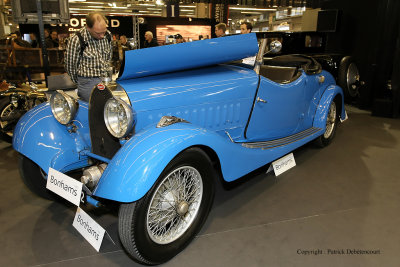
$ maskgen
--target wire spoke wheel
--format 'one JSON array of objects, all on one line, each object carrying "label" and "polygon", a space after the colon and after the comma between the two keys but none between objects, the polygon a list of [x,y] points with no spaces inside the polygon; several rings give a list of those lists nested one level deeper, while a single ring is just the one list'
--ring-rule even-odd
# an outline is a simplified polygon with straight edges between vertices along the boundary
[{"label": "wire spoke wheel", "polygon": [[[6,106],[3,110],[1,110],[0,114],[0,118],[6,118],[12,114],[15,109],[15,108],[11,103],[7,105]],[[9,123],[8,121],[1,121],[0,119],[0,127],[3,129],[5,129]],[[4,133],[11,137],[13,136],[13,132],[11,131],[7,131]]]},{"label": "wire spoke wheel", "polygon": [[324,133],[318,137],[315,141],[315,144],[319,147],[324,147],[330,144],[333,139],[335,135],[336,131],[339,121],[339,116],[338,111],[339,113],[341,109],[340,107],[340,103],[341,99],[337,96],[331,103],[329,107],[328,113],[326,119],[326,125]]},{"label": "wire spoke wheel", "polygon": [[143,198],[131,203],[121,204],[119,214],[119,234],[122,244],[129,255],[139,262],[146,264],[159,264],[167,261],[184,249],[196,235],[207,218],[214,198],[214,182],[216,178],[216,174],[212,164],[207,154],[199,148],[189,148],[176,156],[164,169],[153,186]]},{"label": "wire spoke wheel", "polygon": [[332,101],[332,103],[330,106],[329,112],[327,118],[326,125],[326,129],[324,133],[324,137],[327,138],[329,138],[332,134],[335,127],[337,115],[336,109],[336,105],[334,101]]},{"label": "wire spoke wheel", "polygon": [[147,215],[147,230],[150,237],[153,241],[159,244],[167,244],[179,238],[188,228],[198,213],[203,193],[203,186],[200,174],[197,170],[189,166],[185,166],[177,169],[170,173],[161,183],[156,190],[149,207]]}]

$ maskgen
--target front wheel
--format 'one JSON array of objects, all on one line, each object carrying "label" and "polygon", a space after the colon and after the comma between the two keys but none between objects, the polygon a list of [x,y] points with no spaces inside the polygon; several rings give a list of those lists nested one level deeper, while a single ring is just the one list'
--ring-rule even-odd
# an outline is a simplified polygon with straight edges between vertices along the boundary
[{"label": "front wheel", "polygon": [[119,236],[124,247],[133,258],[141,263],[153,265],[162,263],[169,260],[185,248],[196,235],[206,220],[213,201],[215,173],[208,156],[201,150],[197,148],[190,148],[173,159],[164,170],[152,188],[143,198],[136,202],[128,204],[122,204],[119,211]]},{"label": "front wheel", "polygon": [[324,147],[330,144],[330,143],[334,137],[338,123],[339,122],[338,117],[337,106],[335,100],[332,100],[328,113],[326,123],[325,133],[316,139],[316,144],[320,147]]},{"label": "front wheel", "polygon": [[0,100],[0,138],[5,141],[9,143],[12,143],[13,131],[15,126],[15,122],[5,120],[14,113],[16,108],[15,108],[13,104],[11,104],[8,98],[9,97],[6,97]]},{"label": "front wheel", "polygon": [[35,163],[31,160],[23,155],[18,155],[18,162],[20,175],[25,185],[34,193],[42,198],[54,200],[56,195],[47,189],[46,186],[47,181],[45,172]]}]

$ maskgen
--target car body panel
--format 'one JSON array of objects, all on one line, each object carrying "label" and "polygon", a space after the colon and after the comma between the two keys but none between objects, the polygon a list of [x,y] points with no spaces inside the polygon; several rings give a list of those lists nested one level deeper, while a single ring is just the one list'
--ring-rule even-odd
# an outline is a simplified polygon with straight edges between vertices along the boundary
[{"label": "car body panel", "polygon": [[256,149],[244,147],[242,143],[237,143],[231,142],[228,136],[222,136],[216,133],[189,123],[178,123],[164,128],[157,128],[154,126],[145,129],[127,142],[116,154],[108,165],[101,179],[94,192],[94,196],[121,202],[132,202],[142,198],[153,185],[163,170],[174,157],[186,149],[195,146],[202,148],[207,147],[216,153],[220,163],[222,176],[225,181],[233,181],[254,170],[284,155],[298,147],[314,139],[319,135],[323,133],[323,129],[296,142],[291,143],[285,146],[280,146],[265,150],[260,148]]},{"label": "car body panel", "polygon": [[343,121],[347,119],[347,115],[344,106],[344,97],[342,89],[339,86],[335,85],[330,85],[325,88],[325,89],[323,93],[319,102],[318,108],[317,108],[313,124],[314,127],[320,127],[325,128],[326,126],[327,115],[329,111],[330,104],[334,100],[337,95],[341,96],[340,101],[340,109],[338,109],[339,115],[341,120]]},{"label": "car body panel", "polygon": [[194,42],[190,42],[166,46],[161,46],[137,50],[125,51],[125,60],[123,70],[119,80],[123,80],[182,70],[207,66],[237,60],[256,55],[258,51],[257,37],[254,32],[245,36],[235,35],[222,38],[208,39]]},{"label": "car body panel", "polygon": [[[134,88],[126,91],[137,114],[137,123],[134,130],[138,131],[150,124],[158,122],[164,115],[173,115],[184,119],[198,126],[220,132],[228,129],[234,139],[243,137],[243,132],[252,107],[252,102],[257,90],[259,76],[252,70],[230,65],[218,65],[207,68],[203,68],[173,73],[121,81],[118,83],[124,88]],[[212,101],[206,100],[212,98]],[[175,103],[183,103],[178,105]]]},{"label": "car body panel", "polygon": [[88,107],[86,102],[80,102],[77,114],[73,122],[77,127],[76,133],[70,133],[65,125],[61,125],[54,117],[49,103],[45,103],[41,104],[27,112],[19,121],[14,132],[13,145],[15,150],[32,160],[41,167],[44,172],[48,172],[49,166],[62,172],[69,171],[81,167],[87,166],[87,158],[78,153],[90,147],[90,140],[88,124]]},{"label": "car body panel", "polygon": [[307,76],[303,73],[297,80],[291,83],[283,84],[276,83],[266,78],[261,77],[260,85],[258,90],[257,99],[261,99],[261,101],[256,101],[246,134],[246,137],[251,141],[269,140],[279,138],[289,134],[290,135],[298,131],[300,123],[302,119],[301,114],[304,115],[306,103],[305,102],[305,93]]}]

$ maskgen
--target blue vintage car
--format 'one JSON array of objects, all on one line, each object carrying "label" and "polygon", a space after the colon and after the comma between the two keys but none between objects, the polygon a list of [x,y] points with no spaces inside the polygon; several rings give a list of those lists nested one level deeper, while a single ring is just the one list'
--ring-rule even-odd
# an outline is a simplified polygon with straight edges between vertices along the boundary
[{"label": "blue vintage car", "polygon": [[[126,52],[124,72],[116,82],[98,84],[92,91],[89,103],[78,100],[61,91],[53,96],[49,103],[42,104],[25,114],[19,122],[14,133],[13,146],[20,153],[19,166],[22,179],[30,190],[42,197],[51,198],[53,194],[46,189],[46,177],[50,167],[64,173],[81,169],[86,201],[96,206],[112,201],[120,203],[119,216],[119,236],[126,250],[136,261],[146,264],[158,264],[169,260],[190,243],[205,221],[213,202],[215,180],[233,181],[283,156],[310,141],[314,141],[321,146],[327,146],[333,138],[339,121],[346,118],[342,89],[335,84],[335,79],[311,57],[299,55],[275,57],[276,65],[264,65],[263,56],[268,50],[265,39],[257,40],[256,34],[247,34]],[[246,64],[240,61],[247,57]],[[251,64],[251,56],[256,56]]]}]

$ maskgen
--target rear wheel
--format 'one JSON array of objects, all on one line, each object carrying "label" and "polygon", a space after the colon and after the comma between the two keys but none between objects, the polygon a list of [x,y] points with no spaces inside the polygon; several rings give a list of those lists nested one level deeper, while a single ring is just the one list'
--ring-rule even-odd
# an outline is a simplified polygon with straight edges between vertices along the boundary
[{"label": "rear wheel", "polygon": [[360,77],[359,72],[357,66],[352,57],[346,56],[341,60],[340,65],[338,71],[338,84],[343,90],[345,97],[345,101],[350,101],[357,97],[359,93],[360,81]]},{"label": "rear wheel", "polygon": [[140,263],[149,264],[159,264],[169,260],[185,248],[196,235],[205,221],[207,217],[213,201],[215,173],[207,156],[201,149],[192,148],[185,151],[172,160],[162,173],[153,187],[143,198],[136,202],[128,204],[122,204],[119,213],[119,235],[123,245],[129,254]]},{"label": "rear wheel", "polygon": [[335,135],[337,126],[338,124],[338,114],[336,102],[333,100],[331,103],[328,113],[326,123],[325,133],[316,139],[316,144],[320,147],[324,147],[330,144]]}]

